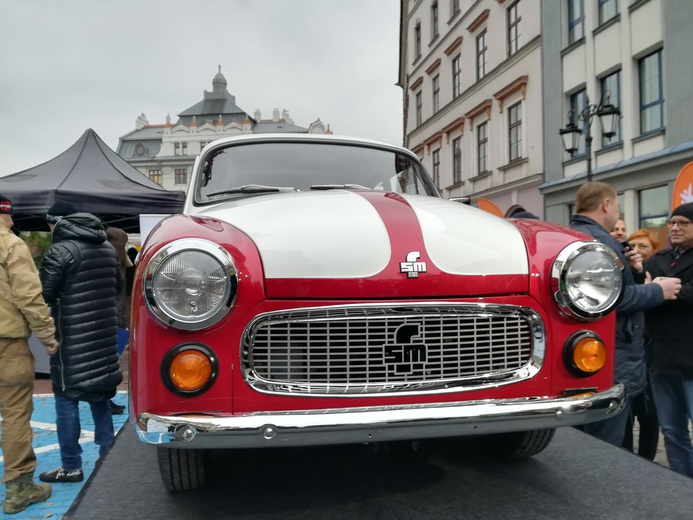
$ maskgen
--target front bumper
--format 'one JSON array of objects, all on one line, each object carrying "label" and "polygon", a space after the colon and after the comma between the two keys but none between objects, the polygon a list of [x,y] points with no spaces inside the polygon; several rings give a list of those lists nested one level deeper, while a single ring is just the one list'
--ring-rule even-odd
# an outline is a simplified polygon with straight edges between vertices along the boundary
[{"label": "front bumper", "polygon": [[514,432],[578,425],[606,419],[619,413],[624,406],[625,388],[620,383],[603,392],[581,397],[503,399],[393,406],[252,413],[235,416],[165,416],[143,413],[136,418],[136,430],[141,441],[173,448],[208,449],[272,447],[359,443]]}]

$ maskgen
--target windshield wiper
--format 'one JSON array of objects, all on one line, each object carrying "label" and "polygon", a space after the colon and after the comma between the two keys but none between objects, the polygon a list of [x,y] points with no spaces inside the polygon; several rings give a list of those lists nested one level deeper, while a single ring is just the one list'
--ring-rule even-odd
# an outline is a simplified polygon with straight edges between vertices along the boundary
[{"label": "windshield wiper", "polygon": [[222,195],[232,194],[263,193],[286,192],[298,191],[292,187],[278,187],[252,184],[250,185],[245,185],[215,192],[207,194],[207,197],[221,196]]},{"label": "windshield wiper", "polygon": [[326,184],[322,185],[311,185],[310,190],[322,190],[343,189],[357,189],[370,190],[370,188],[357,184]]}]

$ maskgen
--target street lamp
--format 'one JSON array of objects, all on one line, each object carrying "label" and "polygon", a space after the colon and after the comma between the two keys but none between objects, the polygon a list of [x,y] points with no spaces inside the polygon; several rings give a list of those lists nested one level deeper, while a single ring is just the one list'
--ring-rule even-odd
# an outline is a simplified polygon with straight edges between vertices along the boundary
[{"label": "street lamp", "polygon": [[583,132],[575,123],[575,119],[585,122],[584,126],[585,138],[585,148],[587,159],[587,182],[592,181],[591,146],[592,141],[591,128],[592,119],[595,115],[599,117],[603,136],[609,139],[616,134],[618,122],[621,116],[620,110],[616,107],[609,103],[610,91],[606,90],[603,94],[599,104],[590,104],[588,95],[585,98],[585,106],[579,113],[572,110],[568,113],[568,123],[565,128],[560,129],[559,132],[563,140],[565,151],[571,155],[578,150],[580,137]]}]

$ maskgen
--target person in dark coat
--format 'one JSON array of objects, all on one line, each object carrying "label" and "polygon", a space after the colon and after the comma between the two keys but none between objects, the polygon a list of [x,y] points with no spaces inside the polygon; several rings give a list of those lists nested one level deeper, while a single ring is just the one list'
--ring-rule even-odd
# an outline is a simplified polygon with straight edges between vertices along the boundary
[{"label": "person in dark coat", "polygon": [[518,204],[514,204],[506,212],[503,218],[525,218],[530,219],[539,220],[537,216],[532,213],[528,211],[522,206]]},{"label": "person in dark coat", "polygon": [[[133,265],[125,250],[128,240],[128,235],[124,230],[109,226],[106,230],[107,240],[117,252],[119,259],[119,273],[121,281],[119,292],[116,296],[117,318],[117,326],[121,329],[129,330],[129,316],[130,306],[129,304],[130,294],[126,294],[126,270]],[[112,399],[110,402],[111,412],[114,416],[124,414],[125,406],[116,404]]]},{"label": "person in dark coat", "polygon": [[676,300],[666,302],[660,307],[646,312],[646,321],[652,356],[651,382],[659,421],[662,430],[667,457],[671,470],[693,478],[693,448],[689,426],[693,416],[693,344],[689,327],[693,312],[693,203],[685,203],[674,209],[668,222],[670,247],[654,254],[646,264],[646,269],[651,276],[663,276],[676,277],[682,279],[682,287]]},{"label": "person in dark coat", "polygon": [[645,274],[640,254],[633,250],[624,254],[618,241],[610,235],[610,231],[614,226],[619,217],[620,206],[616,191],[611,185],[600,182],[588,182],[579,188],[576,198],[576,213],[571,220],[570,227],[586,234],[613,249],[617,254],[623,265],[623,278],[622,295],[617,307],[614,379],[616,383],[623,383],[626,388],[626,405],[621,413],[614,417],[582,426],[583,431],[618,447],[622,446],[630,411],[630,399],[643,392],[646,385],[646,373],[644,339],[644,311],[661,305],[664,300],[674,300],[680,287],[680,280],[673,278],[657,278],[651,283],[636,283],[636,273],[641,282],[646,282]]},{"label": "person in dark coat", "polygon": [[40,270],[44,298],[51,308],[56,325],[60,346],[57,355],[51,356],[51,377],[55,400],[57,419],[57,430],[62,462],[61,467],[43,473],[38,477],[44,482],[78,482],[83,480],[80,437],[79,401],[89,402],[95,426],[95,441],[102,457],[114,441],[114,429],[109,403],[122,379],[118,361],[117,346],[116,297],[120,284],[118,255],[107,241],[103,224],[96,216],[85,213],[77,213],[60,217],[52,229],[52,246],[44,256]]}]

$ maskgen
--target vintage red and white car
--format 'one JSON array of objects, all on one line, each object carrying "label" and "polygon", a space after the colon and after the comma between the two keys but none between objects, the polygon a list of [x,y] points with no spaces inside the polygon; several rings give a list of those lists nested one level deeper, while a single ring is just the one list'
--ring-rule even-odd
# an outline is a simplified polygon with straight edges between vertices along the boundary
[{"label": "vintage red and white car", "polygon": [[209,451],[222,449],[381,442],[472,435],[487,436],[484,445],[507,457],[524,457],[538,453],[550,443],[556,428],[606,419],[623,409],[624,388],[613,383],[615,308],[621,291],[621,267],[613,250],[565,227],[529,219],[506,220],[468,205],[442,198],[416,155],[404,148],[365,140],[327,136],[274,134],[225,138],[208,145],[197,158],[183,214],[163,219],[149,235],[139,257],[133,299],[130,371],[131,416],[141,441],[157,446],[162,479],[170,490],[192,489],[204,484]]}]

